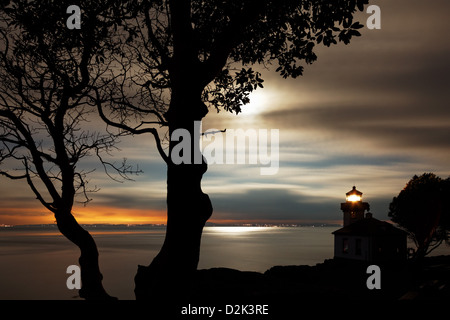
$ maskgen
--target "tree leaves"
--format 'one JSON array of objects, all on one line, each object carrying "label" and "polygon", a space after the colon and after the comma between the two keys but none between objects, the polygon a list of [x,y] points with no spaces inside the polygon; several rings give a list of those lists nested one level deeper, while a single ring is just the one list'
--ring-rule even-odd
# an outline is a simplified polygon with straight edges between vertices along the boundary
[{"label": "tree leaves", "polygon": [[357,6],[359,10],[360,11],[364,11],[364,5],[369,3],[369,1],[367,0],[357,0]]},{"label": "tree leaves", "polygon": [[415,175],[406,185],[396,198],[395,196],[389,207],[389,214],[393,222],[397,223],[408,231],[411,237],[415,242],[419,252],[424,255],[429,251],[429,247],[433,248],[435,244],[439,245],[444,240],[448,240],[450,232],[450,178],[444,180],[432,173],[426,173],[419,176]]},{"label": "tree leaves", "polygon": [[[305,64],[310,64],[317,60],[315,49],[317,44],[322,44],[328,47],[336,44],[340,41],[346,44],[350,43],[352,37],[361,36],[359,30],[363,25],[353,20],[354,13],[358,10],[362,10],[369,0],[344,0],[332,1],[320,0],[292,1],[273,1],[269,0],[251,1],[229,1],[225,2],[220,0],[198,1],[192,0],[192,24],[194,28],[193,33],[196,37],[195,43],[205,62],[210,56],[216,46],[221,47],[226,40],[234,46],[229,56],[229,62],[226,68],[234,63],[246,66],[254,64],[275,65],[275,69],[284,79],[289,77],[296,78],[303,74]],[[228,34],[229,30],[234,30],[233,34]],[[233,106],[227,110],[236,110]]]},{"label": "tree leaves", "polygon": [[231,75],[229,69],[224,69],[216,79],[213,87],[208,87],[204,92],[204,99],[213,105],[214,105],[218,112],[222,108],[226,111],[236,113],[234,114],[239,114],[243,105],[250,103],[250,93],[259,88],[263,88],[263,80],[260,73],[255,71],[251,68],[243,68]]},{"label": "tree leaves", "polygon": [[345,43],[345,44],[349,44],[352,37],[355,36],[361,36],[361,33],[356,29],[360,29],[364,27],[365,26],[358,22],[352,23],[352,22],[351,18],[349,21],[344,21],[343,26],[347,29],[342,30],[339,34],[339,40]]}]

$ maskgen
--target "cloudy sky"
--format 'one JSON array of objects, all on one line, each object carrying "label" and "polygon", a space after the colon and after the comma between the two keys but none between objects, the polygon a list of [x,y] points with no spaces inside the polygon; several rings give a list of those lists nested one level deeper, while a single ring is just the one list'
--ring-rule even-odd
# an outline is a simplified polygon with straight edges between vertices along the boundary
[{"label": "cloudy sky", "polygon": [[[203,190],[211,196],[214,208],[212,222],[271,222],[276,223],[341,222],[340,202],[345,201],[345,193],[355,185],[363,194],[364,200],[370,203],[375,218],[387,219],[388,205],[413,175],[431,171],[442,177],[450,176],[450,36],[450,3],[446,0],[409,0],[383,1],[371,1],[381,8],[381,30],[362,29],[362,37],[354,39],[350,45],[340,44],[331,48],[321,47],[317,50],[318,60],[305,68],[304,76],[297,79],[284,80],[272,70],[257,68],[263,74],[265,88],[257,90],[252,97],[252,101],[239,116],[211,111],[203,123],[203,129],[279,129],[279,171],[274,175],[260,175],[261,164],[211,164],[203,180]],[[119,183],[112,181],[99,169],[91,177],[91,184],[100,187],[100,191],[92,195],[93,200],[86,208],[80,205],[75,208],[75,214],[81,223],[165,223],[165,167],[157,153],[151,136],[142,136],[124,140],[115,156],[119,162],[125,156],[130,163],[138,164],[144,172],[130,181]],[[53,223],[54,219],[34,198],[24,181],[10,181],[0,177],[0,224]],[[365,25],[369,14],[359,14],[360,20]]]}]

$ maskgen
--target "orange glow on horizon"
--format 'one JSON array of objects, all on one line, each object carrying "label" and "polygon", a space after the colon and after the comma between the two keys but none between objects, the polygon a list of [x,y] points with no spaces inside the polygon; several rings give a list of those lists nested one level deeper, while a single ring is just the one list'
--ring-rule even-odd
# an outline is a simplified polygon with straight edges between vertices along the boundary
[{"label": "orange glow on horizon", "polygon": [[77,208],[73,213],[78,222],[84,224],[98,224],[102,223],[109,224],[165,224],[167,219],[165,210],[137,209],[118,208],[106,207],[84,207],[80,208]]},{"label": "orange glow on horizon", "polygon": [[[86,207],[78,207],[73,210],[73,214],[80,224],[166,224],[166,210],[136,209],[118,208],[106,207],[88,206]],[[0,208],[0,224],[11,225],[46,224],[55,224],[55,219],[52,213],[43,208]]]},{"label": "orange glow on horizon", "polygon": [[6,207],[4,208],[0,208],[0,224],[11,225],[39,224],[49,224],[53,223],[54,219],[52,214],[44,209],[39,207],[35,208],[16,208]]},{"label": "orange glow on horizon", "polygon": [[[74,209],[73,213],[75,217],[80,224],[167,224],[166,210],[136,209],[119,208],[102,206],[89,206],[85,207],[78,207]],[[55,224],[55,219],[52,213],[43,208],[38,207],[36,208],[0,208],[0,225],[20,225],[43,224]],[[307,220],[303,219],[297,220],[260,220],[238,219],[224,219],[220,218],[220,213],[215,213],[208,222],[214,224],[233,225],[246,224],[295,225],[300,225],[341,224],[342,220]]]}]

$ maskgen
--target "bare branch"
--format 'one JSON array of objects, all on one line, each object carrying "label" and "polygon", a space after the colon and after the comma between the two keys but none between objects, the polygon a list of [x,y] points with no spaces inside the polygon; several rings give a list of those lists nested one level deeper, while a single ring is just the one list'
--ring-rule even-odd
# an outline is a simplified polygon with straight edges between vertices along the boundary
[{"label": "bare branch", "polygon": [[221,130],[208,132],[201,133],[202,136],[206,136],[210,134],[223,133],[225,133],[227,129],[223,129],[225,130]]},{"label": "bare branch", "polygon": [[[145,21],[144,19],[147,29],[147,35],[152,44],[156,49],[159,55],[153,54],[149,51],[152,56],[154,61],[157,62],[161,59],[162,64],[167,66],[170,62],[170,58],[167,51],[160,42],[157,38],[153,30],[152,22],[156,19],[152,19],[149,12],[150,8],[150,2],[149,2],[144,9]],[[159,68],[163,65],[159,64]]]},{"label": "bare branch", "polygon": [[126,131],[134,135],[137,134],[150,133],[154,136],[158,152],[165,162],[168,164],[170,163],[170,160],[166,153],[164,152],[158,132],[155,128],[148,128],[138,129],[141,125],[141,124],[134,128],[122,123],[115,122],[111,120],[104,114],[102,106],[102,102],[97,91],[97,97],[95,100],[97,107],[98,112],[103,121],[110,126],[118,128]]},{"label": "bare branch", "polygon": [[166,163],[167,164],[171,163],[170,162],[169,158],[167,155],[164,151],[162,147],[161,141],[159,137],[158,131],[154,128],[148,128],[140,129],[132,128],[124,124],[114,122],[107,118],[103,113],[101,105],[98,106],[99,113],[101,117],[108,125],[125,130],[130,133],[133,134],[137,134],[150,133],[154,136],[157,148],[160,155]]},{"label": "bare branch", "polygon": [[[38,174],[40,178],[46,187],[53,200],[56,201],[60,200],[60,197],[55,187],[52,183],[47,174],[44,168],[43,163],[41,156],[41,152],[37,149],[36,144],[26,124],[25,124],[12,112],[8,110],[4,110],[0,109],[0,117],[4,117],[10,120],[16,127],[18,131],[24,138],[27,147],[31,155]],[[28,165],[25,169],[28,170]]]},{"label": "bare branch", "polygon": [[18,176],[12,175],[5,171],[0,171],[0,175],[2,175],[12,180],[18,180],[27,178],[27,176],[25,175],[20,175]]},{"label": "bare branch", "polygon": [[47,208],[50,211],[55,213],[56,211],[56,209],[53,204],[46,202],[40,193],[35,186],[33,182],[29,173],[29,169],[28,162],[26,158],[24,158],[24,165],[26,172],[25,177],[26,175],[27,182],[33,192],[36,196],[37,200],[39,200],[43,206]]}]

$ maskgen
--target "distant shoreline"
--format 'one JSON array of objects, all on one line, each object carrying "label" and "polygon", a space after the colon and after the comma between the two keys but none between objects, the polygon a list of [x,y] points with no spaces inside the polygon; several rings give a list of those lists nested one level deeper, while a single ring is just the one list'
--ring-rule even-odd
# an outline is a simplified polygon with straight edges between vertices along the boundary
[{"label": "distant shoreline", "polygon": [[[249,223],[241,224],[229,224],[207,223],[204,227],[283,227],[287,228],[308,227],[342,227],[342,225],[338,224],[317,223],[305,224],[275,224],[263,223],[247,224]],[[166,224],[79,224],[83,227],[90,229],[141,229],[159,227],[166,227]],[[57,229],[57,224],[40,224],[18,225],[12,225],[0,224],[0,230],[4,230],[7,229],[11,230],[30,229]]]}]

